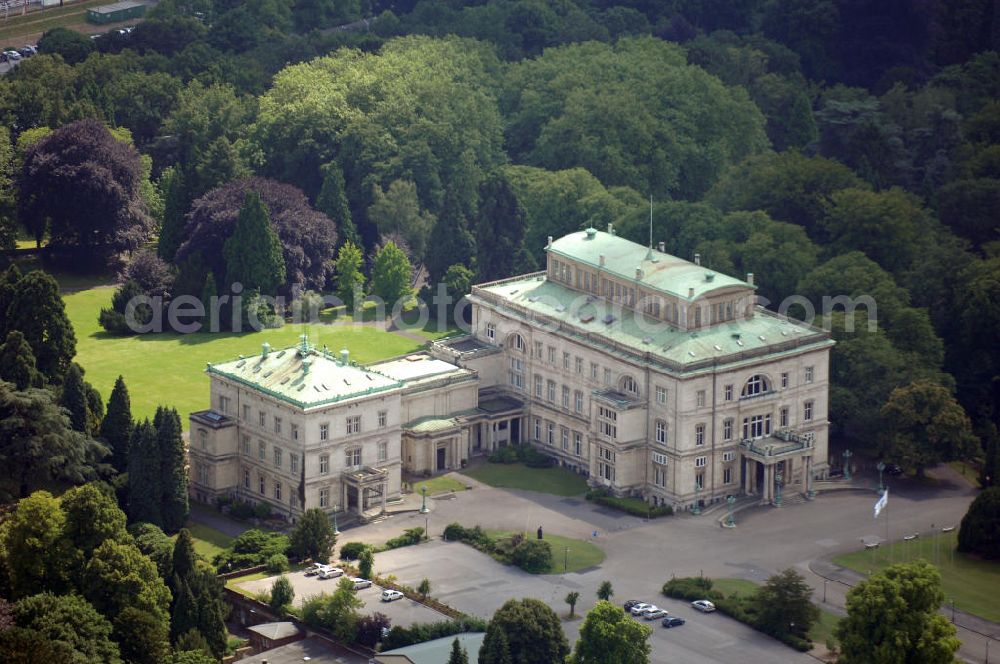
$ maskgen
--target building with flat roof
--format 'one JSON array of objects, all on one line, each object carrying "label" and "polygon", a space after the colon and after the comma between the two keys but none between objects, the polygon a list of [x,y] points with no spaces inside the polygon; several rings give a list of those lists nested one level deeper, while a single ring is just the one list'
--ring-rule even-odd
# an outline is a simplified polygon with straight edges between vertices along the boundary
[{"label": "building with flat roof", "polygon": [[[781,490],[809,493],[811,480],[827,474],[827,408],[829,352],[833,342],[823,331],[756,306],[754,274],[741,281],[663,252],[620,238],[610,226],[607,233],[590,228],[548,242],[546,271],[474,286],[471,294],[473,335],[434,344],[434,355],[478,372],[481,379],[480,405],[493,398],[523,403],[511,440],[531,443],[566,467],[587,476],[591,484],[616,494],[639,497],[653,504],[685,509],[744,493],[757,494],[766,502],[780,502]],[[488,438],[488,451],[503,443]]]},{"label": "building with flat roof", "polygon": [[449,659],[454,640],[458,639],[460,645],[466,652],[470,662],[476,662],[485,637],[485,632],[473,632],[444,637],[376,654],[373,660],[373,664],[445,664]]}]

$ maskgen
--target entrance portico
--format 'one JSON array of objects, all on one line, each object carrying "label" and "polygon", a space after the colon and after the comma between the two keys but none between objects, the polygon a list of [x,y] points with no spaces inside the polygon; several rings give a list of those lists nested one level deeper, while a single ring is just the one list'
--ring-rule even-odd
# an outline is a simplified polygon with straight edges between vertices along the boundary
[{"label": "entrance portico", "polygon": [[747,495],[760,495],[762,504],[774,504],[783,487],[798,487],[799,492],[807,494],[811,491],[812,473],[813,439],[809,434],[799,434],[788,431],[779,431],[770,436],[759,439],[742,441],[741,446],[744,468],[744,490]]},{"label": "entrance portico", "polygon": [[341,486],[343,491],[341,503],[348,513],[353,513],[363,518],[374,516],[385,512],[388,489],[388,470],[373,468],[366,466],[343,472]]}]

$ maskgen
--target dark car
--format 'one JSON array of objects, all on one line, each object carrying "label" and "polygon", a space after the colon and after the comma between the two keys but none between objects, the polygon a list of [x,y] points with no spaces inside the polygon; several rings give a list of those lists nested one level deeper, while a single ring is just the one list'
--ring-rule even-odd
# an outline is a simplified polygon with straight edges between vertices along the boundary
[{"label": "dark car", "polygon": [[843,477],[844,475],[843,469],[835,468],[829,470],[828,477],[832,478]]},{"label": "dark car", "polygon": [[675,616],[669,616],[664,618],[662,622],[662,626],[666,628],[670,628],[678,626],[684,625],[686,621],[682,618]]},{"label": "dark car", "polygon": [[892,476],[897,476],[902,475],[904,471],[899,465],[893,464],[886,464],[885,469],[885,473]]},{"label": "dark car", "polygon": [[633,600],[628,600],[623,604],[623,608],[625,612],[630,612],[632,608],[636,605],[640,603],[638,600],[631,599]]}]

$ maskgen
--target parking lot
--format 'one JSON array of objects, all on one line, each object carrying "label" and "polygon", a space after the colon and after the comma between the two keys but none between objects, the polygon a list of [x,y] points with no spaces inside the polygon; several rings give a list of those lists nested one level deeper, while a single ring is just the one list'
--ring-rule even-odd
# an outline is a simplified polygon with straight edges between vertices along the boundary
[{"label": "parking lot", "polygon": [[[407,626],[415,622],[433,622],[445,619],[443,615],[421,604],[405,598],[391,602],[380,601],[381,587],[375,585],[357,591],[357,595],[365,603],[361,611],[365,613],[381,612],[389,617],[393,625]],[[306,576],[304,572],[292,572],[287,575],[293,586],[295,593],[294,605],[299,607],[306,598],[323,593],[331,593],[335,591],[340,579],[321,579],[316,576]],[[240,588],[255,593],[269,591],[276,577],[270,577],[237,584]]]}]

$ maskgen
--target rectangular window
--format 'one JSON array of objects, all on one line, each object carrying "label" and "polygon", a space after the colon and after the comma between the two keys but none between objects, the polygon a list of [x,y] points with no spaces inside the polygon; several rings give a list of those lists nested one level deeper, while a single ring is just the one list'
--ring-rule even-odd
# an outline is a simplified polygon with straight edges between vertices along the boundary
[{"label": "rectangular window", "polygon": [[251,454],[251,443],[250,436],[246,435],[243,435],[241,441],[241,450],[243,455],[249,457]]},{"label": "rectangular window", "polygon": [[388,442],[380,442],[378,445],[378,461],[386,461],[388,457]]},{"label": "rectangular window", "polygon": [[667,444],[667,423],[662,420],[656,420],[655,425],[655,441],[659,444]]},{"label": "rectangular window", "polygon": [[547,383],[547,400],[550,402],[555,402],[556,396],[556,385],[555,381],[549,380]]},{"label": "rectangular window", "polygon": [[345,451],[345,465],[350,468],[361,466],[361,447],[346,450]]},{"label": "rectangular window", "polygon": [[262,461],[266,460],[266,443],[262,441],[258,441],[258,459]]},{"label": "rectangular window", "polygon": [[346,432],[348,435],[361,433],[361,418],[360,414],[355,416],[350,416],[346,418]]},{"label": "rectangular window", "polygon": [[319,425],[319,437],[321,441],[325,441],[329,439],[329,425],[324,423]]},{"label": "rectangular window", "polygon": [[789,407],[782,407],[779,412],[780,426],[783,427],[789,427]]},{"label": "rectangular window", "polygon": [[570,396],[571,392],[569,386],[563,385],[561,390],[562,400],[562,407],[568,409],[570,406]]},{"label": "rectangular window", "polygon": [[250,489],[250,470],[245,468],[243,471],[244,479],[244,488]]},{"label": "rectangular window", "polygon": [[599,370],[599,366],[597,363],[591,362],[590,367],[590,376],[592,380],[596,381],[598,378]]},{"label": "rectangular window", "polygon": [[495,342],[496,334],[496,326],[492,323],[488,323],[486,327],[486,334],[487,338],[491,343]]},{"label": "rectangular window", "polygon": [[653,463],[661,465],[667,465],[667,457],[664,453],[654,452],[652,454],[652,459]]},{"label": "rectangular window", "polygon": [[665,405],[667,402],[667,388],[660,386],[656,386],[656,400],[659,405]]},{"label": "rectangular window", "polygon": [[250,419],[251,415],[251,409],[249,405],[243,405],[243,419],[249,424]]},{"label": "rectangular window", "polygon": [[548,346],[548,362],[552,364],[556,364],[557,350],[554,346]]},{"label": "rectangular window", "polygon": [[610,368],[604,368],[604,385],[610,385],[612,381],[612,372]]},{"label": "rectangular window", "polygon": [[524,389],[524,360],[513,356],[510,361],[510,368],[509,379],[510,383],[516,390],[520,391]]},{"label": "rectangular window", "polygon": [[546,441],[548,445],[554,445],[555,441],[555,424],[552,422],[547,422],[547,434]]},{"label": "rectangular window", "polygon": [[732,484],[733,473],[731,467],[726,467],[723,471],[723,484],[726,485]]},{"label": "rectangular window", "polygon": [[329,507],[329,488],[323,488],[319,490],[319,507],[324,508]]},{"label": "rectangular window", "polygon": [[561,428],[561,446],[563,450],[568,450],[569,446],[569,431],[565,428]]},{"label": "rectangular window", "polygon": [[654,483],[658,486],[665,487],[666,471],[658,467],[654,469]]},{"label": "rectangular window", "polygon": [[281,483],[276,481],[274,484],[274,498],[279,501],[282,499],[282,487]]},{"label": "rectangular window", "polygon": [[541,433],[541,418],[534,418],[534,423],[533,427],[534,431],[534,440],[541,441],[542,438]]},{"label": "rectangular window", "polygon": [[575,370],[576,374],[583,374],[583,367],[584,363],[583,358],[579,357],[575,357]]},{"label": "rectangular window", "polygon": [[574,432],[574,453],[578,456],[582,456],[582,435],[578,432]]},{"label": "rectangular window", "polygon": [[804,382],[808,384],[813,382],[814,378],[814,366],[809,366],[805,368],[805,373]]},{"label": "rectangular window", "polygon": [[783,389],[787,388],[789,384],[789,376],[788,372],[782,372],[780,377],[781,385]]},{"label": "rectangular window", "polygon": [[299,471],[299,458],[298,454],[291,453],[289,459],[290,473],[297,474]]},{"label": "rectangular window", "polygon": [[695,465],[699,468],[707,466],[707,456],[700,456],[695,458]]},{"label": "rectangular window", "polygon": [[539,374],[534,374],[534,393],[537,398],[543,398],[543,376]]},{"label": "rectangular window", "polygon": [[696,407],[700,408],[705,406],[706,402],[706,394],[705,390],[698,390],[696,393]]},{"label": "rectangular window", "polygon": [[598,416],[598,421],[600,432],[606,437],[612,440],[616,439],[617,428],[616,424],[617,420],[617,415],[616,411],[600,406]]},{"label": "rectangular window", "polygon": [[273,450],[273,454],[274,466],[281,469],[282,463],[282,449],[275,447]]},{"label": "rectangular window", "polygon": [[266,414],[264,411],[260,411],[259,414],[259,426],[262,428],[266,426]]},{"label": "rectangular window", "polygon": [[723,453],[723,462],[731,462],[735,460],[735,451],[727,451]]},{"label": "rectangular window", "polygon": [[725,385],[724,390],[724,400],[728,402],[733,400],[733,385],[729,384],[730,385]]},{"label": "rectangular window", "polygon": [[282,419],[279,417],[274,417],[274,431],[276,435],[281,435],[282,431]]},{"label": "rectangular window", "polygon": [[204,485],[209,483],[208,476],[208,467],[204,464],[196,464],[196,474],[199,483]]},{"label": "rectangular window", "polygon": [[266,491],[266,481],[264,475],[260,473],[258,480],[258,488],[260,494],[265,495]]},{"label": "rectangular window", "polygon": [[298,507],[298,500],[296,495],[293,491],[290,495],[289,499],[289,503],[290,507],[294,509]]},{"label": "rectangular window", "polygon": [[220,412],[224,414],[228,414],[231,402],[229,397],[219,395],[219,406]]},{"label": "rectangular window", "polygon": [[291,424],[290,427],[291,436],[293,440],[298,440],[299,436],[298,426],[295,424]]},{"label": "rectangular window", "polygon": [[732,440],[733,434],[733,421],[731,418],[724,420],[723,425],[723,440],[728,441]]},{"label": "rectangular window", "polygon": [[583,411],[584,402],[583,391],[575,391],[574,396],[574,408],[577,413],[582,413]]},{"label": "rectangular window", "polygon": [[329,455],[321,455],[319,458],[319,474],[329,474]]},{"label": "rectangular window", "polygon": [[813,401],[806,401],[804,404],[803,419],[806,421],[811,421],[813,418]]},{"label": "rectangular window", "polygon": [[377,420],[378,424],[378,428],[385,428],[387,425],[387,411],[385,410],[378,411],[378,416]]},{"label": "rectangular window", "polygon": [[537,340],[534,344],[534,351],[533,355],[539,359],[544,359],[544,344]]},{"label": "rectangular window", "polygon": [[571,354],[568,352],[563,352],[562,357],[563,369],[568,370],[570,369]]},{"label": "rectangular window", "polygon": [[701,446],[705,444],[705,424],[699,424],[695,426],[695,446]]}]

